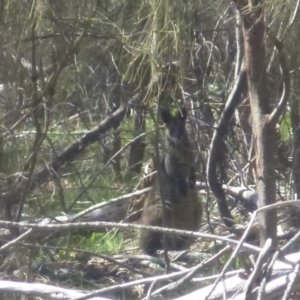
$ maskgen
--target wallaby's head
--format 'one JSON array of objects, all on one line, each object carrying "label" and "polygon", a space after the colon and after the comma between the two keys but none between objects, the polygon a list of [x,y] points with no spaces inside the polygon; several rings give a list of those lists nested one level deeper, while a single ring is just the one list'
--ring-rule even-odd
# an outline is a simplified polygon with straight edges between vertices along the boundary
[{"label": "wallaby's head", "polygon": [[187,140],[187,133],[185,127],[185,122],[187,118],[187,111],[185,108],[181,108],[176,114],[174,117],[170,112],[166,110],[162,110],[161,113],[161,118],[164,123],[165,123],[167,128],[166,135],[167,142],[174,146],[175,145]]}]

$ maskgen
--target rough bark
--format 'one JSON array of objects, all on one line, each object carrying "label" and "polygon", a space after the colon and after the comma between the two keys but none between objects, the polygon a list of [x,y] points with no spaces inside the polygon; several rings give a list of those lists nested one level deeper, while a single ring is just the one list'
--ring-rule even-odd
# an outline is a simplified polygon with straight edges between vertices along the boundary
[{"label": "rough bark", "polygon": [[300,104],[298,95],[300,94],[300,87],[299,76],[298,71],[294,78],[294,82],[293,87],[295,92],[293,97],[291,97],[290,104],[291,108],[290,113],[291,124],[293,133],[293,162],[292,171],[294,184],[293,188],[298,200],[300,197],[300,155],[299,157],[300,151],[300,117],[299,110]]},{"label": "rough bark", "polygon": [[[264,46],[265,26],[263,21],[257,21],[257,18],[261,17],[262,11],[256,17],[254,13],[250,13],[244,16],[244,31],[246,65],[248,77],[248,85],[253,124],[253,128],[255,143],[257,181],[257,188],[259,195],[259,206],[261,207],[275,203],[276,199],[275,171],[274,167],[275,161],[276,137],[276,128],[267,122],[267,116],[270,112],[268,104],[269,97],[265,81],[266,76],[265,67],[265,51]],[[260,213],[260,241],[263,246],[268,237],[272,239],[274,244],[276,239],[277,229],[277,215],[276,210],[271,210]]]},{"label": "rough bark", "polygon": [[[270,205],[276,202],[275,168],[275,152],[277,148],[276,139],[276,124],[285,107],[289,93],[289,79],[284,57],[282,50],[282,44],[268,32],[270,38],[271,38],[279,52],[279,58],[283,76],[283,93],[277,107],[272,112],[270,105],[270,96],[266,82],[266,74],[265,47],[264,41],[267,29],[263,20],[264,13],[263,8],[263,1],[235,1],[242,17],[243,23],[243,29],[247,78],[252,118],[252,124],[254,139],[256,157],[257,187],[259,198],[259,207]],[[262,212],[259,217],[260,227],[260,242],[263,246],[267,239],[271,237],[274,247],[276,246],[277,222],[277,211],[274,209]]]}]

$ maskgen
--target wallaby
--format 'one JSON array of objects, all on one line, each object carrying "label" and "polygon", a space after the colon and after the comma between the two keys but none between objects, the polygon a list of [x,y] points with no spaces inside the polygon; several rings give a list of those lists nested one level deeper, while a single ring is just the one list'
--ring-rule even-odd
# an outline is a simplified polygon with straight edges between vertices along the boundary
[{"label": "wallaby", "polygon": [[[143,225],[159,226],[163,226],[163,211],[161,197],[164,197],[165,207],[165,227],[187,230],[198,230],[200,226],[202,213],[202,208],[195,185],[195,171],[193,167],[194,160],[193,155],[185,125],[187,117],[187,112],[184,107],[174,116],[167,110],[161,110],[161,118],[166,126],[163,148],[163,155],[160,164],[160,178],[156,175],[154,184],[145,202],[141,219]],[[163,237],[162,233],[145,230],[141,233],[140,245],[145,253],[152,255],[158,250],[163,248]],[[166,235],[166,241],[168,250],[179,250],[184,249],[190,246],[194,239],[186,237],[173,235]]]}]

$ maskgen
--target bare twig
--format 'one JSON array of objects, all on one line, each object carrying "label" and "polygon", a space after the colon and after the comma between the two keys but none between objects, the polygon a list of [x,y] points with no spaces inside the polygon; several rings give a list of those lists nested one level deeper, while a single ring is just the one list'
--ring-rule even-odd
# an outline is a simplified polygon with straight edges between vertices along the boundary
[{"label": "bare twig", "polygon": [[26,237],[32,233],[32,228],[28,230],[24,233],[19,236],[15,239],[7,243],[0,248],[0,252],[1,252],[7,248],[17,243],[19,243],[22,239]]},{"label": "bare twig", "polygon": [[263,264],[264,264],[268,261],[270,257],[270,253],[272,250],[272,243],[271,239],[267,239],[266,243],[265,243],[264,247],[260,253],[257,260],[253,271],[249,277],[242,291],[248,293],[252,288],[254,284],[255,284],[257,279],[261,274],[263,270]]},{"label": "bare twig", "polygon": [[71,217],[70,220],[71,221],[73,222],[81,218],[91,212],[97,209],[99,209],[112,204],[113,203],[117,205],[119,203],[124,201],[141,195],[147,193],[151,190],[151,187],[149,187],[144,189],[136,191],[135,192],[120,196],[121,197],[114,198],[102,203],[97,204],[90,207]]},{"label": "bare twig", "polygon": [[181,271],[169,274],[161,275],[153,277],[138,280],[126,283],[120,284],[110,287],[95,291],[86,295],[82,297],[77,298],[74,300],[85,300],[99,295],[105,293],[113,291],[122,290],[122,289],[130,287],[147,283],[149,283],[153,284],[153,282],[157,283],[158,281],[162,281],[171,279],[175,277],[179,277],[185,274],[191,270],[183,270],[185,271]]},{"label": "bare twig", "polygon": [[176,290],[177,289],[181,286],[188,281],[189,281],[202,269],[221,257],[231,249],[231,246],[227,246],[224,248],[212,257],[203,261],[198,265],[195,267],[187,274],[179,280],[177,282],[171,283],[153,292],[152,295],[153,296],[165,290],[172,291]]},{"label": "bare twig", "polygon": [[282,300],[288,300],[289,297],[292,289],[293,285],[294,284],[297,277],[299,275],[300,263],[297,263],[292,274],[290,274],[289,278],[289,282],[287,286],[283,297]]},{"label": "bare twig", "polygon": [[289,201],[283,202],[277,203],[267,206],[260,208],[254,212],[248,225],[246,230],[245,231],[236,248],[232,254],[230,258],[225,265],[220,275],[217,280],[216,280],[210,293],[214,293],[213,292],[217,285],[223,277],[226,272],[228,268],[232,263],[236,256],[240,248],[243,244],[256,218],[258,213],[264,211],[274,209],[281,206],[285,206],[289,204],[292,205],[300,205],[299,201],[293,200]]}]

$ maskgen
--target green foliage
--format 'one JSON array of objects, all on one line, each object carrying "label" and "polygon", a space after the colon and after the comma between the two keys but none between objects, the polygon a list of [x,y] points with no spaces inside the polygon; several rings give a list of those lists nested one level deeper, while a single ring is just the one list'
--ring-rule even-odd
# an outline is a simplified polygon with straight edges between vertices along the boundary
[{"label": "green foliage", "polygon": [[286,113],[280,124],[279,129],[281,141],[284,142],[290,140],[291,136],[291,118],[290,113]]}]

